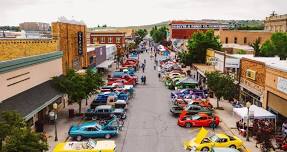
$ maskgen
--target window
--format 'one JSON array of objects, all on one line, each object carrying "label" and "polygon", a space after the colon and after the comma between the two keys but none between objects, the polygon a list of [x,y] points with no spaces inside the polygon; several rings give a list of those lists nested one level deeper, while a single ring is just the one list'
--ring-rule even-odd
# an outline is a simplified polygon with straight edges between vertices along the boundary
[{"label": "window", "polygon": [[227,45],[228,41],[228,37],[225,38],[225,42]]},{"label": "window", "polygon": [[108,37],[108,43],[112,43],[112,37]]},{"label": "window", "polygon": [[94,57],[92,55],[89,59],[89,63],[92,64],[94,61]]},{"label": "window", "polygon": [[105,43],[105,37],[101,37],[101,43]]},{"label": "window", "polygon": [[120,37],[116,37],[116,43],[120,43],[121,42],[121,38]]},{"label": "window", "polygon": [[244,37],[244,44],[248,43],[247,42],[247,37]]},{"label": "window", "polygon": [[237,37],[234,37],[234,43],[237,44]]},{"label": "window", "polygon": [[258,37],[258,40],[260,44],[261,42],[261,37]]}]

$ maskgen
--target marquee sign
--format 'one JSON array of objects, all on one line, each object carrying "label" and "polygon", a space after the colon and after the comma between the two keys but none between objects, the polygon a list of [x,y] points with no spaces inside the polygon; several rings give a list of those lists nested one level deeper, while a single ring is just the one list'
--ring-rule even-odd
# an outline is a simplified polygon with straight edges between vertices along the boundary
[{"label": "marquee sign", "polygon": [[227,24],[172,24],[172,29],[220,29],[220,28],[224,29],[228,29],[230,26]]},{"label": "marquee sign", "polygon": [[81,31],[77,33],[78,37],[78,55],[83,55],[83,31],[82,33]]}]

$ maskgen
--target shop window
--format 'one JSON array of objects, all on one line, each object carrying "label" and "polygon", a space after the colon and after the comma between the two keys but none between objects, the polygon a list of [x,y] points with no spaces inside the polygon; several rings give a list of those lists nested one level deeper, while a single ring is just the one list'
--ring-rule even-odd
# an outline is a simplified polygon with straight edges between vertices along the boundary
[{"label": "shop window", "polygon": [[234,37],[234,43],[237,44],[237,37]]},{"label": "shop window", "polygon": [[228,44],[228,37],[225,38],[225,43]]},{"label": "shop window", "polygon": [[108,43],[112,43],[112,37],[108,37]]},{"label": "shop window", "polygon": [[105,37],[101,37],[101,43],[105,43]]},{"label": "shop window", "polygon": [[248,43],[247,42],[247,37],[244,37],[244,44]]},{"label": "shop window", "polygon": [[120,43],[121,42],[121,38],[120,37],[116,37],[116,43]]}]

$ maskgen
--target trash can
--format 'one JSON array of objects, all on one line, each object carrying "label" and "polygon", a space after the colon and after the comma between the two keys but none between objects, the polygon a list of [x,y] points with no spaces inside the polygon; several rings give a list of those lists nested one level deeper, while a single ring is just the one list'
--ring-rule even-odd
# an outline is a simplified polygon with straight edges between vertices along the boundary
[{"label": "trash can", "polygon": [[69,109],[69,118],[73,118],[74,116],[74,109]]}]

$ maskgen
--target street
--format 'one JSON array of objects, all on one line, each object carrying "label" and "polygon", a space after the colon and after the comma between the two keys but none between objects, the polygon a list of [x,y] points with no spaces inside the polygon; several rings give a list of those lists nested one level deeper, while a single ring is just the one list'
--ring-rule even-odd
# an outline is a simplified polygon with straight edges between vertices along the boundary
[{"label": "street", "polygon": [[[189,139],[193,138],[197,133],[199,128],[193,128],[191,129],[179,127],[177,124],[177,118],[171,115],[170,110],[169,112],[170,106],[170,92],[158,78],[157,73],[153,68],[154,62],[149,58],[149,54],[145,53],[140,56],[141,63],[145,58],[147,62],[146,69],[144,74],[147,78],[147,84],[145,85],[137,84],[135,98],[129,103],[128,117],[125,122],[125,126],[123,130],[119,136],[115,138],[117,146],[117,150],[120,152],[145,152],[149,151],[160,152],[179,152],[184,151],[183,146],[183,141]],[[139,72],[139,78],[142,74],[141,69]],[[216,130],[216,132],[221,130],[219,126]]]}]

